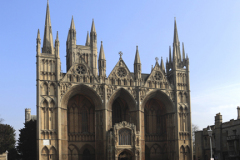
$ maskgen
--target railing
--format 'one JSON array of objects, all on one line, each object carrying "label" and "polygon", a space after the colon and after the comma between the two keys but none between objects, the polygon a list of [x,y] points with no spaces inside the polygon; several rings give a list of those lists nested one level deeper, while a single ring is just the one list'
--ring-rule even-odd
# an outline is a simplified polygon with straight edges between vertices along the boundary
[{"label": "railing", "polygon": [[88,134],[84,133],[70,133],[68,136],[68,140],[71,141],[89,141],[87,142],[91,141],[95,141],[95,134],[91,133],[86,133]]},{"label": "railing", "polygon": [[145,135],[145,141],[149,141],[147,142],[152,141],[161,141],[166,140],[166,136],[158,134],[154,135],[156,134],[152,135],[148,134],[150,135]]}]

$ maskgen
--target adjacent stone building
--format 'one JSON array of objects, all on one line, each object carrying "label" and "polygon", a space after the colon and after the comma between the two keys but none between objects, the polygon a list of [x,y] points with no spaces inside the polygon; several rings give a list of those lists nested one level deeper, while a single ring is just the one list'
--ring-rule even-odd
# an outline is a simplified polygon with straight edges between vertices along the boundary
[{"label": "adjacent stone building", "polygon": [[162,58],[159,64],[157,57],[155,65],[149,74],[142,73],[142,69],[138,46],[136,50],[134,64],[134,71],[131,73],[123,59],[123,53],[119,52],[119,60],[107,78],[106,73],[106,60],[102,41],[100,45],[99,55],[98,56],[97,34],[94,21],[92,21],[91,31],[87,35],[86,41],[85,45],[76,45],[76,30],[73,18],[72,19],[66,42],[66,73],[61,72],[61,65],[59,53],[59,41],[57,33],[54,45],[52,34],[52,29],[50,17],[49,4],[47,6],[43,44],[41,47],[40,31],[38,30],[36,47],[37,53],[37,128],[38,160],[109,160],[179,160],[192,160],[191,114],[189,72],[189,60],[185,53],[183,44],[181,52],[178,35],[176,19],[174,23],[174,37],[172,50],[169,46],[169,56],[165,66]]},{"label": "adjacent stone building", "polygon": [[[238,116],[236,120],[233,119],[227,122],[222,123],[222,116],[220,113],[216,114],[215,119],[215,125],[210,126],[211,130],[213,130],[212,140],[213,156],[216,160],[240,160],[240,109],[238,106],[237,108]],[[200,131],[195,132],[195,149],[196,159],[199,160],[209,160],[210,158],[210,138],[207,131],[209,128],[207,127]]]}]

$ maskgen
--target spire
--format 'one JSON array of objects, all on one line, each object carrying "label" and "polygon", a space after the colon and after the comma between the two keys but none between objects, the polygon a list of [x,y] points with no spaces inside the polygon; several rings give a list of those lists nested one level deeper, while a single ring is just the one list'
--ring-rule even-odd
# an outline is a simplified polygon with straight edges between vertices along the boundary
[{"label": "spire", "polygon": [[160,66],[161,70],[165,72],[164,61],[163,63],[163,58],[161,56],[161,62]]},{"label": "spire", "polygon": [[136,52],[135,59],[134,63],[141,63],[140,60],[139,51],[138,50],[138,46],[136,46]]},{"label": "spire", "polygon": [[59,42],[58,33],[58,32],[57,30],[56,40],[54,40]]},{"label": "spire", "polygon": [[75,26],[73,16],[72,17],[71,24],[70,29],[71,29],[75,30]]},{"label": "spire", "polygon": [[171,55],[171,46],[169,46],[169,62],[170,64],[172,60]]},{"label": "spire", "polygon": [[105,55],[102,42],[101,40],[101,45],[100,49],[99,60],[105,60]]},{"label": "spire", "polygon": [[43,45],[42,52],[44,53],[48,53],[52,54],[53,52],[53,39],[52,35],[51,22],[50,17],[49,4],[47,3],[46,17],[45,22],[45,29],[44,34]]},{"label": "spire", "polygon": [[182,54],[183,60],[185,60],[185,56],[184,43],[182,41]]},{"label": "spire", "polygon": [[40,30],[38,28],[37,38],[38,40],[41,39],[40,36]]},{"label": "spire", "polygon": [[90,41],[89,32],[87,32],[87,36],[85,46],[89,46],[90,45]]},{"label": "spire", "polygon": [[94,19],[92,19],[92,21],[91,32],[96,32],[94,21]]},{"label": "spire", "polygon": [[174,24],[174,38],[173,43],[178,44],[179,42],[178,33],[177,28],[176,19],[175,17]]}]

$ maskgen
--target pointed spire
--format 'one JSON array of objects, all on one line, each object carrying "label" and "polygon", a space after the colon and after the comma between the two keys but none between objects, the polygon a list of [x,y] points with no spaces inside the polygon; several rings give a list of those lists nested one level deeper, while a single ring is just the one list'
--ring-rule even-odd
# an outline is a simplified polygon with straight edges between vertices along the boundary
[{"label": "pointed spire", "polygon": [[182,55],[184,61],[185,59],[185,54],[184,43],[182,41]]},{"label": "pointed spire", "polygon": [[85,46],[89,46],[90,45],[90,41],[89,32],[88,30],[87,35]]},{"label": "pointed spire", "polygon": [[94,21],[94,19],[92,19],[92,21],[91,32],[96,32]]},{"label": "pointed spire", "polygon": [[40,39],[40,30],[38,28],[37,39]]},{"label": "pointed spire", "polygon": [[169,64],[172,60],[171,53],[171,46],[169,46]]},{"label": "pointed spire", "polygon": [[75,30],[75,26],[73,16],[72,17],[71,24],[70,29],[71,29]]},{"label": "pointed spire", "polygon": [[163,63],[163,58],[161,56],[161,62],[160,66],[161,70],[165,72],[164,61]]},{"label": "pointed spire", "polygon": [[49,3],[47,3],[46,17],[45,22],[45,28],[44,35],[42,52],[45,53],[51,53],[49,54],[53,53],[53,39],[52,35],[51,22],[50,18]]},{"label": "pointed spire", "polygon": [[102,42],[101,40],[101,45],[100,49],[99,60],[105,60],[105,55]]},{"label": "pointed spire", "polygon": [[176,18],[175,16],[174,25],[174,38],[173,43],[174,43],[178,44],[179,42],[178,34],[177,27]]},{"label": "pointed spire", "polygon": [[136,46],[136,52],[135,59],[134,63],[141,63],[138,49],[138,46]]},{"label": "pointed spire", "polygon": [[57,30],[56,41],[59,41],[58,35],[58,31]]}]

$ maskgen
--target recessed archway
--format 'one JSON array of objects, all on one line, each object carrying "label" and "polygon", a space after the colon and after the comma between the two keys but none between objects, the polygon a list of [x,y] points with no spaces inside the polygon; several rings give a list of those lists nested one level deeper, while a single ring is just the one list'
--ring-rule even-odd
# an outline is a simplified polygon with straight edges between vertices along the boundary
[{"label": "recessed archway", "polygon": [[132,152],[131,152],[128,150],[123,150],[118,156],[118,160],[133,160],[134,158]]}]

